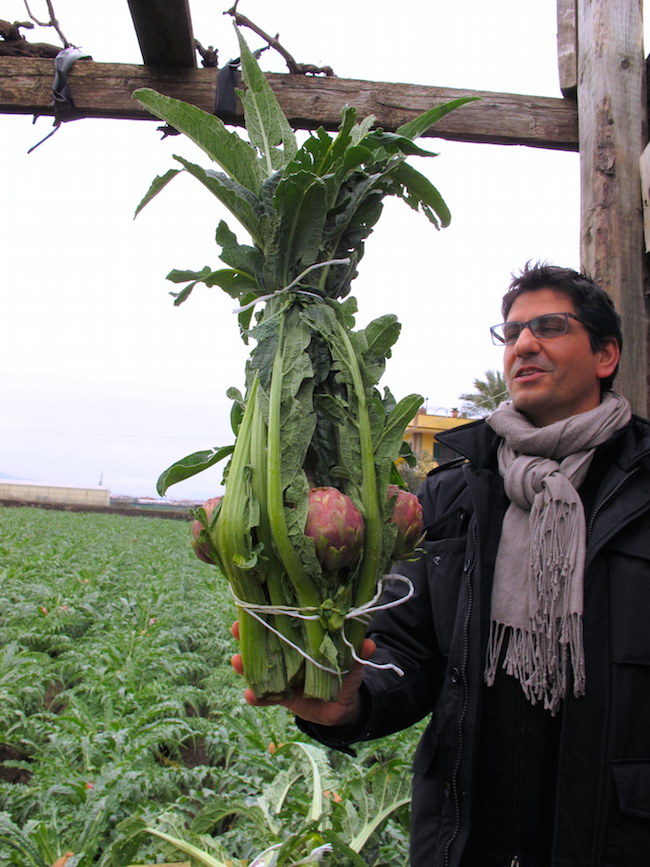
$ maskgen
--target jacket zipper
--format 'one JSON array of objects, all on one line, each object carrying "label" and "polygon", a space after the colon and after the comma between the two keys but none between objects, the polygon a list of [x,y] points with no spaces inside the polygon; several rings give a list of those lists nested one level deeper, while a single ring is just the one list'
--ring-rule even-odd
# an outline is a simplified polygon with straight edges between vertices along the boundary
[{"label": "jacket zipper", "polygon": [[599,513],[607,504],[610,500],[616,496],[621,488],[640,470],[639,465],[625,475],[609,493],[597,505],[592,512],[587,530],[587,539],[591,535],[595,521]]},{"label": "jacket zipper", "polygon": [[473,601],[472,575],[476,564],[478,543],[476,525],[476,520],[472,525],[472,555],[466,559],[464,569],[466,576],[465,580],[468,598],[463,630],[464,643],[461,673],[464,692],[463,703],[457,726],[458,740],[457,756],[452,776],[451,783],[455,809],[455,826],[445,845],[444,856],[444,866],[448,867],[451,847],[459,834],[461,822],[460,815],[460,805],[457,784],[457,779],[460,768],[464,743],[463,734],[463,726],[469,703],[469,695],[466,685],[466,674],[469,649],[469,630]]},{"label": "jacket zipper", "polygon": [[[640,471],[641,467],[638,465],[628,472],[615,486],[594,508],[591,515],[587,529],[586,537],[589,541],[596,520],[599,514],[629,480]],[[602,815],[605,809],[602,798],[599,798],[598,812],[600,817],[597,823],[597,827],[602,827]],[[606,772],[604,766],[600,773],[599,786],[602,792],[602,788],[606,785],[602,782]],[[598,847],[598,833],[594,842],[596,847]]]}]

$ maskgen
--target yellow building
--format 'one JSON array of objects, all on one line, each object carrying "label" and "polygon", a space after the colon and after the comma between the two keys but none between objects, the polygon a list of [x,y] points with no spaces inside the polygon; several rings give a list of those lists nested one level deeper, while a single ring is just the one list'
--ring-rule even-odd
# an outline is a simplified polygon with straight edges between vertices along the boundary
[{"label": "yellow building", "polygon": [[425,407],[421,407],[413,420],[407,425],[404,436],[405,441],[409,443],[414,454],[418,460],[433,467],[450,460],[456,457],[456,452],[436,440],[436,435],[457,426],[466,424],[474,420],[458,416],[457,410],[451,410],[450,415],[428,414]]}]

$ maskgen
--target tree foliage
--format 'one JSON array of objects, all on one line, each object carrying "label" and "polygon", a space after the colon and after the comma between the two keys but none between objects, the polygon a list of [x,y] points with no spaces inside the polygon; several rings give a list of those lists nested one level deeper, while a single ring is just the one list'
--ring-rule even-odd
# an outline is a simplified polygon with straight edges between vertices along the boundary
[{"label": "tree foliage", "polygon": [[473,383],[474,392],[461,394],[460,399],[463,403],[461,409],[462,413],[472,418],[481,418],[487,416],[497,408],[499,404],[508,398],[508,392],[504,376],[500,371],[489,370],[485,372],[485,379],[476,378]]}]

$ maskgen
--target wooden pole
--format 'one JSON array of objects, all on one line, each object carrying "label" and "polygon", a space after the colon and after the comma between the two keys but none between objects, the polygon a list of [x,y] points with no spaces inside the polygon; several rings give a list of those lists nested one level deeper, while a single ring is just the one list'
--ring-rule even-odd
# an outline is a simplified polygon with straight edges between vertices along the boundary
[{"label": "wooden pole", "polygon": [[610,293],[622,318],[624,347],[616,388],[629,399],[635,412],[645,416],[648,409],[648,352],[645,295],[646,278],[639,160],[647,142],[646,86],[643,39],[642,0],[578,0],[578,113],[581,166],[581,266]]}]

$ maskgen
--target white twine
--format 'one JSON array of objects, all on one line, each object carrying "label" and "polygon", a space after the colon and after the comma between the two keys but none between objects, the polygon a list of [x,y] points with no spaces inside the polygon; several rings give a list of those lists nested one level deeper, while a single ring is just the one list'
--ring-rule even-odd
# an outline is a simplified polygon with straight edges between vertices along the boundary
[{"label": "white twine", "polygon": [[[345,621],[356,620],[367,623],[375,612],[392,608],[402,604],[410,599],[414,593],[414,586],[411,580],[405,576],[395,573],[380,577],[375,596],[367,602],[350,610],[343,616],[344,624],[341,630],[342,639],[351,652],[353,659],[358,663],[378,669],[391,670],[400,677],[404,675],[403,670],[393,663],[378,663],[359,657],[354,647],[345,634]],[[260,615],[284,615],[307,621],[319,620],[321,616],[319,608],[311,607],[298,608],[289,606],[265,605],[243,601],[237,597],[231,586],[231,592],[236,605],[244,610],[307,660],[322,671],[338,676],[340,672],[317,662],[303,649],[291,641]],[[409,586],[407,593],[398,599],[380,605],[376,604],[382,596],[385,582],[390,579],[398,580]]]},{"label": "white twine", "polygon": [[[304,278],[308,274],[312,271],[321,268],[331,265],[349,265],[351,261],[348,257],[344,259],[334,259],[323,262],[313,264],[306,269],[289,284],[285,287],[263,296],[258,297],[244,306],[234,309],[232,313],[240,313],[256,305],[257,303],[264,302],[288,292]],[[306,290],[297,290],[302,294],[308,295],[312,297],[321,298],[317,293],[310,292]]]}]

